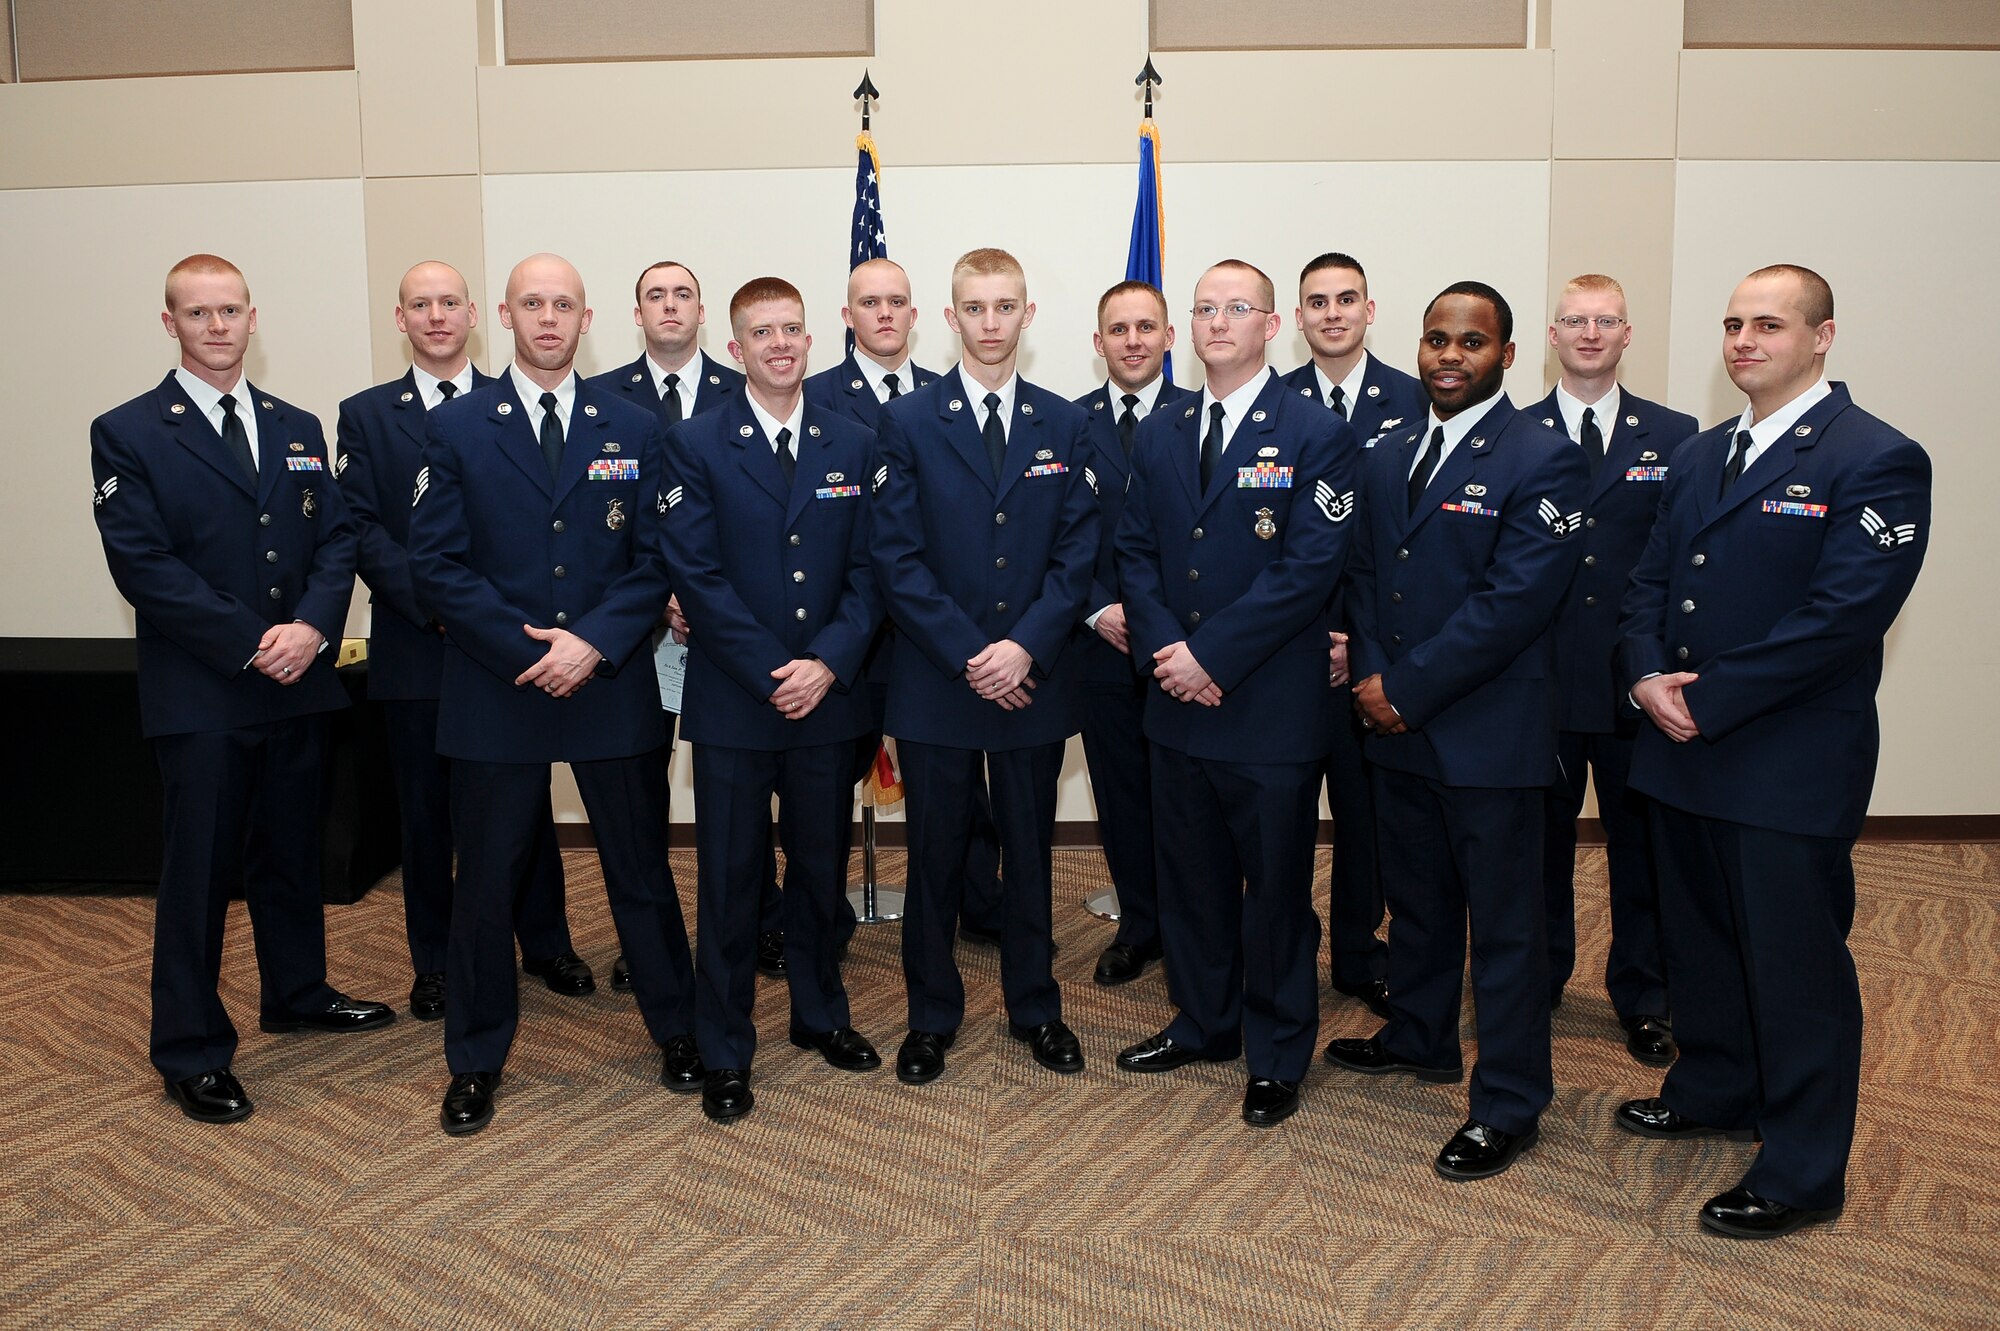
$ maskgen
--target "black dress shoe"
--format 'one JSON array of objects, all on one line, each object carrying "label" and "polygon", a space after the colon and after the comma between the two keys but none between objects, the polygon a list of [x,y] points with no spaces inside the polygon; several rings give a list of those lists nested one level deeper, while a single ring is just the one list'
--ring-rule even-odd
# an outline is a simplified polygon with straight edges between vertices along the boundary
[{"label": "black dress shoe", "polygon": [[1058,1073],[1069,1074],[1081,1071],[1084,1065],[1083,1055],[1077,1037],[1059,1018],[1030,1028],[1009,1022],[1009,1033],[1015,1039],[1029,1045],[1034,1060],[1044,1068]]},{"label": "black dress shoe", "polygon": [[424,973],[416,975],[409,997],[410,1014],[417,1020],[432,1021],[443,1018],[446,1004],[446,976],[442,973]]},{"label": "black dress shoe", "polygon": [[1093,975],[1095,983],[1105,986],[1121,985],[1140,977],[1148,963],[1163,958],[1163,948],[1158,942],[1148,945],[1136,945],[1113,942],[1100,956]]},{"label": "black dress shoe", "polygon": [[1387,980],[1377,978],[1359,986],[1349,986],[1336,981],[1331,984],[1334,991],[1358,999],[1375,1015],[1387,1021],[1391,1015],[1387,999]]},{"label": "black dress shoe", "polygon": [[633,988],[630,968],[624,955],[620,954],[615,960],[612,969],[611,986],[614,991],[628,994]]},{"label": "black dress shoe", "polygon": [[1161,1073],[1171,1071],[1198,1061],[1221,1062],[1232,1061],[1234,1055],[1224,1057],[1208,1055],[1179,1044],[1162,1032],[1120,1051],[1115,1060],[1118,1067],[1128,1071],[1144,1073]]},{"label": "black dress shoe", "polygon": [[581,996],[593,993],[597,987],[591,968],[572,950],[546,960],[523,960],[523,969],[527,974],[541,978],[550,991],[565,996]]},{"label": "black dress shoe", "polygon": [[454,1075],[441,1106],[439,1123],[448,1135],[466,1135],[483,1129],[493,1118],[493,1094],[499,1078],[499,1073],[464,1073]]},{"label": "black dress shoe", "polygon": [[1665,1019],[1651,1016],[1640,1016],[1626,1024],[1627,1035],[1626,1046],[1631,1056],[1640,1063],[1651,1066],[1662,1067],[1671,1065],[1677,1056],[1677,1048],[1669,1025]]},{"label": "black dress shoe", "polygon": [[1444,1178],[1455,1181],[1468,1181],[1491,1177],[1504,1172],[1521,1152],[1536,1144],[1539,1137],[1538,1127],[1521,1134],[1508,1133],[1470,1118],[1440,1152],[1435,1162],[1436,1171]]},{"label": "black dress shoe", "polygon": [[758,935],[756,954],[756,967],[759,973],[768,977],[781,978],[787,974],[787,964],[785,954],[785,935],[783,930],[765,930]]},{"label": "black dress shoe", "polygon": [[382,1003],[352,999],[337,994],[326,1006],[316,1012],[265,1015],[260,1017],[260,1029],[269,1033],[286,1033],[304,1029],[341,1033],[364,1031],[385,1026],[393,1022],[395,1015],[392,1009]]},{"label": "black dress shoe", "polygon": [[789,1031],[790,1042],[798,1048],[817,1050],[829,1065],[844,1071],[870,1071],[882,1066],[879,1054],[872,1044],[851,1027],[843,1026],[827,1032],[807,1032],[795,1027]]},{"label": "black dress shoe", "polygon": [[165,1080],[165,1087],[168,1094],[189,1118],[205,1123],[225,1123],[245,1118],[253,1112],[254,1107],[243,1088],[226,1067],[181,1080]]},{"label": "black dress shoe", "polygon": [[1800,1208],[1758,1196],[1740,1186],[1713,1197],[1701,1209],[1699,1217],[1701,1226],[1718,1234],[1741,1239],[1773,1239],[1793,1232],[1807,1225],[1833,1220],[1841,1214],[1841,1207],[1818,1209]]},{"label": "black dress shoe", "polygon": [[1463,1069],[1427,1067],[1404,1061],[1385,1049],[1379,1035],[1364,1038],[1341,1038],[1331,1041],[1324,1051],[1325,1060],[1331,1064],[1368,1075],[1404,1073],[1423,1081],[1437,1083],[1453,1083],[1462,1080]]},{"label": "black dress shoe", "polygon": [[945,1052],[955,1044],[955,1033],[937,1033],[912,1029],[906,1036],[897,1055],[896,1074],[899,1081],[911,1085],[927,1084],[940,1076],[945,1068]]},{"label": "black dress shoe", "polygon": [[1265,1127],[1274,1125],[1289,1117],[1298,1109],[1300,1101],[1299,1082],[1252,1077],[1246,1089],[1242,1110],[1243,1121],[1252,1126]]},{"label": "black dress shoe", "polygon": [[1658,1096],[1626,1101],[1614,1112],[1614,1118],[1619,1127],[1640,1136],[1657,1139],[1676,1140],[1720,1135],[1730,1140],[1747,1142],[1756,1140],[1755,1129],[1724,1129],[1705,1124],[1668,1108]]},{"label": "black dress shoe", "polygon": [[672,1037],[663,1047],[661,1082],[669,1091],[685,1094],[701,1090],[706,1073],[694,1037],[690,1035]]},{"label": "black dress shoe", "polygon": [[754,1107],[754,1096],[748,1085],[749,1071],[738,1069],[718,1069],[707,1072],[702,1085],[701,1105],[703,1113],[712,1121],[725,1122],[742,1117]]}]

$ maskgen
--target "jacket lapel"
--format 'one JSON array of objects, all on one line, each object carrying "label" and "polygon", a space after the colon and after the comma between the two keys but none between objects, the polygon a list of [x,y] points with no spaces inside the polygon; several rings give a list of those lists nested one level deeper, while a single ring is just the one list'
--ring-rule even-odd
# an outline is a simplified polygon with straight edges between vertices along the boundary
[{"label": "jacket lapel", "polygon": [[1023,381],[1017,380],[1015,404],[999,481],[996,488],[996,502],[1003,500],[1012,488],[1025,477],[1028,468],[1048,459],[1041,459],[1043,414],[1037,414],[1036,404],[1040,397]]},{"label": "jacket lapel", "polygon": [[501,453],[524,473],[546,494],[553,494],[553,488],[530,413],[523,406],[512,381],[504,377],[493,403],[488,407],[488,421]]},{"label": "jacket lapel", "polygon": [[786,507],[786,529],[792,529],[821,485],[860,484],[863,478],[844,476],[838,483],[829,479],[832,473],[831,447],[818,420],[819,411],[807,402],[801,416],[802,438],[796,442],[794,480]]},{"label": "jacket lapel", "polygon": [[[1782,434],[1747,467],[1726,496],[1720,496],[1704,514],[1704,527],[1716,523],[1781,480],[1796,468],[1799,454],[1816,446],[1826,426],[1850,401],[1842,385],[1834,385],[1830,395],[1816,404],[1789,430]],[[1708,490],[1712,495],[1720,491],[1720,473],[1725,470],[1728,452],[1733,446],[1733,425],[1723,431],[1722,461]]]},{"label": "jacket lapel", "polygon": [[[1214,470],[1197,506],[1197,512],[1204,512],[1216,502],[1225,491],[1235,488],[1235,470],[1246,459],[1254,457],[1262,439],[1275,428],[1278,395],[1286,389],[1279,379],[1267,370],[1263,387],[1256,396],[1246,418],[1238,424]],[[1197,415],[1198,439],[1207,424]]]},{"label": "jacket lapel", "polygon": [[201,414],[170,371],[158,392],[161,420],[175,429],[175,438],[201,461],[215,469],[249,495],[255,496],[256,490],[242,473],[240,465],[227,456],[218,433]]},{"label": "jacket lapel", "polygon": [[1607,496],[1631,466],[1635,465],[1645,449],[1651,426],[1645,414],[1629,408],[1629,396],[1620,394],[1628,408],[1624,418],[1616,423],[1611,444],[1593,482],[1589,496],[1589,504],[1593,506]]},{"label": "jacket lapel", "polygon": [[602,445],[607,439],[608,419],[597,410],[593,394],[578,377],[569,427],[565,435],[564,450],[552,496],[558,506],[587,473],[590,462],[599,456]]},{"label": "jacket lapel", "polygon": [[[728,418],[727,439],[738,451],[738,463],[751,480],[783,509],[789,511],[791,495],[786,486],[770,440],[765,437],[746,399],[738,398],[724,408]],[[795,440],[795,459],[803,451]]]},{"label": "jacket lapel", "polygon": [[964,389],[962,382],[944,384],[939,403],[940,418],[947,440],[973,475],[991,492],[998,493],[998,488],[987,456],[979,422],[979,414],[984,408],[957,395]]},{"label": "jacket lapel", "polygon": [[1430,480],[1419,500],[1405,520],[1402,533],[1406,536],[1436,511],[1445,498],[1457,492],[1469,479],[1478,460],[1486,454],[1517,412],[1504,394],[1473,426],[1451,451]]},{"label": "jacket lapel", "polygon": [[[420,449],[426,441],[427,425],[427,412],[421,397],[417,390],[413,370],[409,370],[399,381],[400,389],[391,400],[392,418],[395,425]],[[479,387],[475,370],[475,388]]]},{"label": "jacket lapel", "polygon": [[289,426],[268,399],[251,385],[246,377],[242,384],[251,409],[255,411],[258,430],[258,479],[257,494],[260,507],[267,509],[276,487],[279,475],[288,470],[286,459],[291,456]]}]

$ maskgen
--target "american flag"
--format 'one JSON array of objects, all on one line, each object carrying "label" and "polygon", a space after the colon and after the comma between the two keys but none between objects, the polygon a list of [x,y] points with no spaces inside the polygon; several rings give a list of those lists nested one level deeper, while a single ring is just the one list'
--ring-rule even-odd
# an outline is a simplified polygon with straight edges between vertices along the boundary
[{"label": "american flag", "polygon": [[[849,255],[850,270],[868,260],[888,256],[879,187],[880,162],[871,133],[863,131],[856,138],[858,156]],[[846,334],[846,349],[850,354],[854,348],[854,335],[851,329]]]}]

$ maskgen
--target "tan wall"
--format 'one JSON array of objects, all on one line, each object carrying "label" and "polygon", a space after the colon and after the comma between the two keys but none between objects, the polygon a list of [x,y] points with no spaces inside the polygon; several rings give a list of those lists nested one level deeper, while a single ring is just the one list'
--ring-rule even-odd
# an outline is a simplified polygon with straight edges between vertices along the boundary
[{"label": "tan wall", "polygon": [[[821,364],[835,356],[856,120],[847,96],[865,64],[885,94],[876,111],[891,247],[916,278],[919,358],[942,367],[954,358],[940,315],[949,260],[971,244],[1008,244],[1025,259],[1039,312],[1025,365],[1051,388],[1081,393],[1103,372],[1088,350],[1091,303],[1123,268],[1149,7],[1141,0],[1023,0],[980,43],[982,67],[1006,72],[991,88],[963,73],[970,0],[876,0],[871,57],[499,66],[493,0],[355,0],[353,70],[0,85],[0,280],[43,318],[3,372],[18,427],[0,435],[10,483],[0,494],[0,634],[109,636],[129,631],[130,614],[109,583],[84,500],[89,417],[154,382],[174,361],[157,319],[160,275],[181,253],[214,248],[244,264],[261,313],[252,378],[331,420],[340,397],[400,370],[406,354],[390,323],[396,277],[418,258],[445,258],[465,270],[484,317],[474,352],[493,369],[507,350],[491,308],[514,256],[552,246],[580,263],[598,313],[585,364],[603,369],[638,353],[627,292],[637,266],[666,253],[692,262],[707,282],[710,352],[723,355],[726,294],[743,278],[774,269],[800,282]],[[2000,647],[1982,572],[2000,561],[2000,543],[1970,510],[1998,479],[1975,440],[1977,395],[1938,385],[1931,329],[1996,283],[1984,234],[2000,192],[2000,53],[1680,50],[1681,4],[1537,0],[1533,50],[1183,51],[1162,54],[1169,304],[1181,310],[1201,265],[1225,254],[1251,259],[1276,277],[1288,326],[1273,353],[1287,367],[1305,354],[1288,314],[1297,266],[1322,248],[1347,248],[1367,261],[1380,310],[1373,346],[1407,366],[1425,298],[1460,276],[1492,280],[1515,301],[1522,352],[1508,385],[1519,401],[1546,389],[1545,299],[1574,271],[1608,270],[1626,281],[1637,325],[1629,381],[1709,420],[1734,409],[1713,346],[1716,311],[1743,270],[1783,256],[1827,271],[1841,302],[1833,369],[1865,404],[1930,445],[1939,470],[1939,526],[1929,570],[1891,641],[1877,814],[2000,812],[2000,771],[1987,755],[1986,732],[1935,703],[1978,696]],[[1088,817],[1088,789],[1072,762],[1060,816]],[[228,133],[191,132],[193,111]]]}]

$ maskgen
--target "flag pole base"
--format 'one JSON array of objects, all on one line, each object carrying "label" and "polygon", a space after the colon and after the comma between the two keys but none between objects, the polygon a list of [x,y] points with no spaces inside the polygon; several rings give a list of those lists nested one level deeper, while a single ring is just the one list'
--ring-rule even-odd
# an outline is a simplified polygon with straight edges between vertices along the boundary
[{"label": "flag pole base", "polygon": [[1086,897],[1082,905],[1087,913],[1101,920],[1115,922],[1120,919],[1120,904],[1116,889],[1112,888]]},{"label": "flag pole base", "polygon": [[877,828],[875,811],[873,805],[863,804],[862,809],[862,843],[863,881],[861,887],[847,894],[858,924],[865,925],[893,922],[903,918],[905,906],[905,894],[900,884],[882,884],[877,879]]}]

